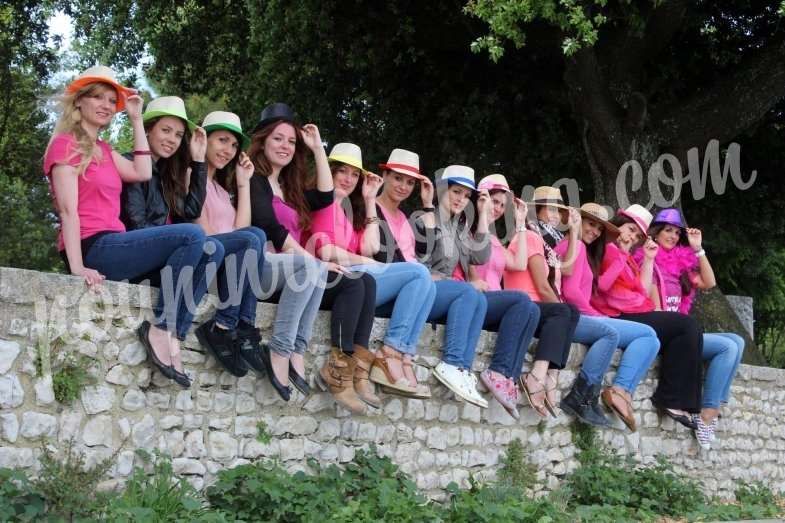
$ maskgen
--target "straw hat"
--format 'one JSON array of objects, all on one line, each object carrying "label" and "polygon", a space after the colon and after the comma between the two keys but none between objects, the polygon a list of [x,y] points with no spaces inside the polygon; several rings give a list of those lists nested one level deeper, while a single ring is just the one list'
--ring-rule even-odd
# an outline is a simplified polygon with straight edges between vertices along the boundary
[{"label": "straw hat", "polygon": [[179,118],[185,122],[192,132],[198,125],[188,119],[184,103],[182,99],[176,96],[165,96],[159,97],[149,102],[142,116],[143,121],[146,122],[151,119],[166,116],[171,116]]},{"label": "straw hat", "polygon": [[610,234],[615,235],[619,233],[618,227],[609,222],[610,214],[608,210],[603,206],[596,203],[590,202],[581,206],[579,210],[582,217],[596,221],[602,224],[605,230]]},{"label": "straw hat", "polygon": [[91,84],[98,83],[102,83],[110,85],[116,90],[118,97],[116,107],[117,112],[124,110],[126,98],[131,95],[133,91],[123,86],[116,80],[116,76],[113,70],[105,66],[98,65],[87,69],[83,72],[73,81],[67,86],[65,91],[68,95],[74,93]]},{"label": "straw hat", "polygon": [[534,191],[533,200],[532,204],[556,207],[562,209],[569,210],[568,206],[564,204],[560,190],[557,188],[549,186],[539,186]]},{"label": "straw hat", "polygon": [[419,156],[415,153],[402,149],[395,148],[390,154],[387,162],[379,165],[380,169],[393,171],[402,174],[410,176],[419,180],[428,179],[420,171],[420,167]]},{"label": "straw hat", "polygon": [[653,218],[652,214],[642,206],[638,204],[633,204],[626,209],[617,211],[617,215],[625,216],[633,220],[645,237],[648,233],[648,230]]},{"label": "straw hat", "polygon": [[441,170],[441,177],[437,180],[441,183],[451,183],[460,185],[475,191],[477,190],[474,178],[474,170],[468,166],[456,165],[451,165]]},{"label": "straw hat", "polygon": [[246,149],[250,143],[250,138],[242,132],[242,127],[239,116],[231,112],[219,111],[215,111],[208,114],[201,125],[208,134],[212,131],[220,129],[231,131],[237,136],[241,143],[241,149]]},{"label": "straw hat", "polygon": [[367,175],[369,173],[363,168],[361,148],[353,143],[337,143],[332,149],[328,157],[328,161],[339,162],[359,169],[362,173]]},{"label": "straw hat", "polygon": [[295,116],[293,110],[287,104],[278,102],[269,105],[264,108],[261,113],[260,118],[256,125],[251,133],[252,135],[269,124],[275,121],[281,121],[293,123],[295,120]]},{"label": "straw hat", "polygon": [[486,176],[480,180],[477,186],[478,191],[486,190],[490,191],[495,190],[500,190],[506,192],[512,192],[506,179],[506,177],[500,174],[493,174]]}]

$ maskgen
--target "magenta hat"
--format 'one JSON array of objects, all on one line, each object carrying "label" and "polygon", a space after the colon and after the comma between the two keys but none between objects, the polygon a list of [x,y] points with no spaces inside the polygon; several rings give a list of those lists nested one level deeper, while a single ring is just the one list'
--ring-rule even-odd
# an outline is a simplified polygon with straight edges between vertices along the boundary
[{"label": "magenta hat", "polygon": [[656,216],[652,222],[652,225],[660,223],[661,224],[668,224],[684,229],[685,227],[682,221],[680,212],[674,208],[668,208],[660,211]]}]

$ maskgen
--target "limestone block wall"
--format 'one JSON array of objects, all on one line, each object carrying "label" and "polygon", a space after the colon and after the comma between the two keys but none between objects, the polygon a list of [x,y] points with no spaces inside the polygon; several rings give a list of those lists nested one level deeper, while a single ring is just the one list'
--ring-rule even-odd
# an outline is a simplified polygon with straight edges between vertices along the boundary
[{"label": "limestone block wall", "polygon": [[[383,408],[366,416],[352,416],[317,389],[309,398],[296,393],[288,404],[280,400],[266,380],[251,374],[238,379],[223,371],[190,334],[184,344],[183,361],[195,384],[187,391],[152,371],[133,330],[144,317],[150,317],[151,291],[146,287],[108,282],[100,294],[89,293],[79,278],[0,267],[0,466],[36,471],[42,438],[57,446],[72,439],[92,462],[118,453],[110,475],[121,480],[138,464],[134,449],[158,449],[172,456],[175,470],[199,488],[210,481],[220,469],[261,458],[276,458],[290,470],[303,469],[310,456],[325,464],[350,462],[358,448],[374,444],[415,478],[419,487],[436,496],[451,480],[466,485],[470,474],[482,479],[494,477],[506,445],[515,437],[522,441],[543,489],[552,489],[577,463],[567,416],[541,421],[529,407],[521,406],[521,419],[516,422],[492,398],[486,411],[457,400],[429,374],[438,359],[443,328],[426,327],[419,344],[420,378],[430,383],[435,396],[428,401],[385,396]],[[634,405],[640,430],[630,434],[621,424],[600,433],[605,442],[645,463],[663,453],[681,470],[702,481],[708,492],[731,498],[736,480],[763,480],[778,492],[785,492],[785,370],[742,365],[733,389],[733,399],[724,414],[713,451],[701,451],[688,430],[658,416],[648,399],[656,385],[656,367],[650,371],[636,393]],[[55,367],[64,357],[81,357],[95,381],[72,404],[63,406],[54,399],[48,352]],[[328,313],[320,313],[307,359],[310,374],[322,364],[329,348]],[[575,344],[566,370],[561,373],[560,390],[567,392],[586,349]],[[474,370],[486,368],[495,335],[483,332]],[[268,337],[275,306],[261,304],[256,322]],[[256,441],[257,424],[263,421],[273,438],[268,445]],[[377,319],[371,339],[379,340],[387,321]],[[196,323],[208,317],[214,305],[209,301],[201,307]]]}]

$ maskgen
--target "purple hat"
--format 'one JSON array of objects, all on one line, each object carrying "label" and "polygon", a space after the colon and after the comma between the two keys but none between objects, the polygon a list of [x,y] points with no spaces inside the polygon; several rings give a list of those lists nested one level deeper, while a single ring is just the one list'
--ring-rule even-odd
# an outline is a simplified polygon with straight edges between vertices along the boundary
[{"label": "purple hat", "polygon": [[679,209],[671,208],[660,210],[652,222],[652,225],[660,223],[661,224],[668,224],[684,229],[685,227],[682,221],[681,216],[678,210]]}]

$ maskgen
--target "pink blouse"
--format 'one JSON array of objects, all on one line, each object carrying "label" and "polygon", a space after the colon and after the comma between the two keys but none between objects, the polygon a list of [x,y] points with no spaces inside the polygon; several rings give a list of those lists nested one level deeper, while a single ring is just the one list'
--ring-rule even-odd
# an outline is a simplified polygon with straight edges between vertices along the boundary
[{"label": "pink blouse", "polygon": [[[122,188],[122,181],[113,160],[111,146],[98,139],[96,145],[100,150],[102,159],[90,161],[83,175],[78,176],[77,185],[78,192],[77,211],[80,223],[80,240],[104,231],[124,232],[126,228],[120,218],[120,199]],[[71,134],[60,134],[55,136],[45,153],[44,162],[44,174],[51,179],[52,169],[57,165],[78,166],[82,156],[75,154],[76,140]],[[58,250],[65,250],[62,229],[58,235]],[[51,191],[57,209],[57,197],[52,184]]]},{"label": "pink blouse", "polygon": [[[562,272],[562,284],[561,289],[564,300],[578,307],[581,314],[596,316],[601,316],[601,313],[596,310],[590,303],[592,292],[592,286],[593,274],[588,260],[586,246],[583,241],[578,240],[576,248],[575,259],[573,263],[572,273],[568,276]],[[563,260],[566,255],[569,239],[565,238],[555,246],[555,250]]]},{"label": "pink blouse", "polygon": [[505,249],[498,238],[494,235],[490,235],[491,241],[491,257],[487,263],[475,267],[477,275],[487,283],[490,291],[498,291],[502,290],[501,286],[501,282],[506,266],[506,258]]},{"label": "pink blouse", "polygon": [[332,244],[354,254],[360,254],[361,243],[363,231],[355,231],[352,225],[337,200],[328,206],[312,213],[312,223],[308,245],[313,248],[313,253],[318,256],[322,247]]},{"label": "pink blouse", "polygon": [[415,241],[414,232],[410,224],[406,215],[397,208],[394,214],[389,212],[384,206],[379,205],[380,208],[401,253],[407,262],[411,262],[415,261]]},{"label": "pink blouse", "polygon": [[597,292],[592,296],[591,305],[601,313],[608,316],[614,317],[624,313],[641,313],[654,311],[655,307],[641,283],[639,269],[631,255],[621,250],[613,243],[607,243],[604,258],[602,262]]},{"label": "pink blouse", "polygon": [[295,209],[293,208],[278,196],[274,194],[272,201],[273,210],[279,223],[288,230],[289,235],[298,243],[300,243],[303,232],[299,225],[299,217]]},{"label": "pink blouse", "polygon": [[234,231],[234,226],[236,211],[232,204],[230,196],[227,191],[214,180],[208,178],[206,186],[206,196],[202,211],[202,215],[206,218],[209,225],[215,234],[220,234]]}]

